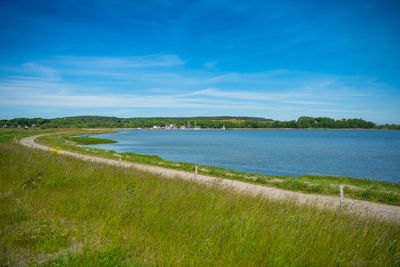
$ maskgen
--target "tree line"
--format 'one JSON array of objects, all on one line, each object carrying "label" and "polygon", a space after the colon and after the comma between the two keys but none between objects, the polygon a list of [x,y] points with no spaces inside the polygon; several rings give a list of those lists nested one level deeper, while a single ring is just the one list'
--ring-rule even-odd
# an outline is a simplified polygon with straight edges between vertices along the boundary
[{"label": "tree line", "polygon": [[5,128],[38,128],[42,129],[55,128],[151,128],[155,126],[163,127],[171,124],[179,128],[182,126],[191,127],[198,126],[202,128],[218,129],[224,127],[227,129],[240,128],[280,128],[303,129],[323,128],[332,129],[352,129],[356,128],[367,129],[400,129],[400,125],[391,124],[377,125],[370,121],[366,121],[362,119],[343,119],[337,120],[326,117],[309,117],[303,116],[297,119],[299,120],[281,121],[256,117],[231,117],[227,116],[219,117],[192,117],[170,118],[156,117],[158,118],[124,118],[97,116],[79,116],[75,117],[70,117],[49,119],[37,118],[18,118],[7,120],[0,120],[0,127]]}]

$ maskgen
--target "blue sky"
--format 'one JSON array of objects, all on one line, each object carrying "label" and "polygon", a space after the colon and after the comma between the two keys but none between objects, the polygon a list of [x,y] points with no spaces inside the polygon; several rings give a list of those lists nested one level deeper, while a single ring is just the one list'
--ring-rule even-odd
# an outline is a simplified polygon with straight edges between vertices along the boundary
[{"label": "blue sky", "polygon": [[400,1],[220,1],[216,0],[198,1],[117,1],[98,0],[94,1],[12,1],[2,0],[0,6],[0,118],[5,119],[17,117],[43,117],[48,118],[81,115],[101,115],[125,117],[236,115],[265,117],[282,120],[296,119],[303,115],[342,118],[361,118],[379,123],[400,123],[400,15]]}]

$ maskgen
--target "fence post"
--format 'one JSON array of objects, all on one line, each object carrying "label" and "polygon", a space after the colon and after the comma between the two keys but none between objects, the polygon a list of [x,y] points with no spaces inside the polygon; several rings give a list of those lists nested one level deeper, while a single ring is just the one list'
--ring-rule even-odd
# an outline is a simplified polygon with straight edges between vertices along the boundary
[{"label": "fence post", "polygon": [[340,205],[342,206],[344,202],[344,187],[343,185],[339,185],[340,191]]},{"label": "fence post", "polygon": [[197,179],[198,170],[198,166],[196,164],[195,167],[195,173],[194,178]]}]

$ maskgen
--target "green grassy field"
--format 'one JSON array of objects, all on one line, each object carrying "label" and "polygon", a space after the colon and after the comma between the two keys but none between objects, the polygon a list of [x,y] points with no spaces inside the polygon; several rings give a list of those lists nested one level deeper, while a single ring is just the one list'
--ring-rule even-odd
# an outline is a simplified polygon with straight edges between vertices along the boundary
[{"label": "green grassy field", "polygon": [[7,133],[7,137],[1,135],[0,142],[0,265],[89,266],[153,266],[157,265],[184,266],[400,266],[400,225],[393,223],[379,221],[348,214],[341,210],[327,210],[309,206],[299,206],[289,200],[284,202],[277,202],[227,191],[211,185],[202,185],[186,181],[160,178],[156,175],[132,169],[127,169],[86,162],[53,153],[30,149],[12,143],[13,134]]},{"label": "green grassy field", "polygon": [[[199,173],[206,175],[230,179],[238,180],[251,183],[260,184],[299,192],[326,195],[339,196],[339,184],[345,185],[345,196],[352,199],[364,200],[399,206],[400,206],[400,185],[382,182],[344,177],[320,176],[315,176],[307,175],[298,177],[265,175],[261,174],[241,172],[210,166],[199,165]],[[43,144],[54,147],[60,147],[67,150],[109,158],[118,159],[114,151],[106,151],[93,148],[77,146],[73,143],[69,142],[70,136],[86,134],[104,133],[104,131],[100,132],[76,130],[71,130],[61,134],[51,135],[41,137],[38,141]],[[120,153],[123,160],[181,170],[190,171],[194,171],[194,164],[179,162],[168,161],[156,156],[143,155],[131,153]],[[103,142],[102,139],[98,142]]]},{"label": "green grassy field", "polygon": [[87,145],[104,144],[117,143],[117,142],[113,140],[97,138],[85,137],[68,137],[67,140],[80,144]]}]

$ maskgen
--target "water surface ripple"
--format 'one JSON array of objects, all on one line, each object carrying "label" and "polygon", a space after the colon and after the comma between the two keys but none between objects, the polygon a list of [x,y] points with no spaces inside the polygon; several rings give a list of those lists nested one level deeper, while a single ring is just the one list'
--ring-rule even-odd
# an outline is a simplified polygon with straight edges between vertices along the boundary
[{"label": "water surface ripple", "polygon": [[98,148],[120,152],[131,152],[140,154],[157,155],[167,160],[178,161],[221,167],[235,170],[275,175],[281,175],[298,176],[307,174],[345,176],[400,183],[400,131],[370,130],[225,130],[199,130],[195,131],[171,130],[123,130],[117,133],[101,135],[101,138],[115,139],[118,143],[91,146]]}]

